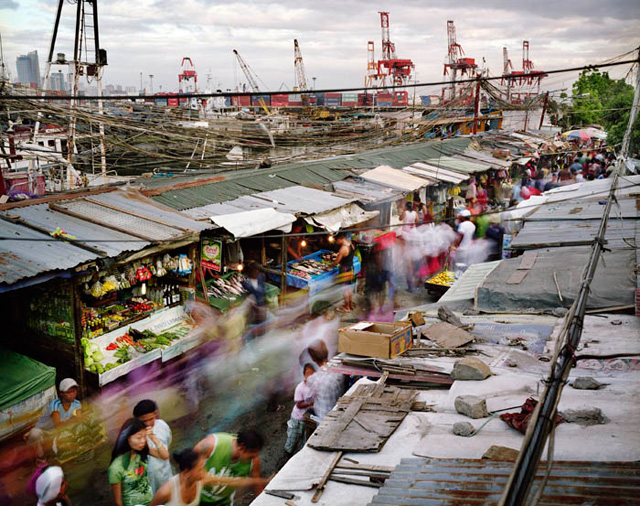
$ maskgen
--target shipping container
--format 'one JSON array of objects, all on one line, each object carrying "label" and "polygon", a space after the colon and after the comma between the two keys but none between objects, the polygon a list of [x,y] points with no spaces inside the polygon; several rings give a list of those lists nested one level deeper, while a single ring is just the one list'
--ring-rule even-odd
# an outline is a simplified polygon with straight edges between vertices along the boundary
[{"label": "shipping container", "polygon": [[377,104],[378,106],[382,106],[387,107],[387,106],[391,106],[394,104],[390,101],[384,101],[382,102],[378,101]]},{"label": "shipping container", "polygon": [[373,105],[374,103],[374,96],[373,94],[365,93],[359,93],[358,96],[357,104],[360,106],[366,106]]},{"label": "shipping container", "polygon": [[342,96],[342,102],[357,102],[358,97],[358,93],[343,93]]},{"label": "shipping container", "polygon": [[342,98],[342,94],[340,93],[325,93],[325,99],[332,98],[336,98],[340,99]]},{"label": "shipping container", "polygon": [[400,106],[407,106],[408,104],[408,92],[406,91],[396,91],[395,93],[394,91],[393,101],[393,105]]},{"label": "shipping container", "polygon": [[420,96],[421,104],[421,105],[426,106],[432,105],[431,104],[431,97],[429,96]]},{"label": "shipping container", "polygon": [[325,94],[323,93],[317,93],[315,94],[316,100],[316,104],[319,106],[324,106],[325,104]]},{"label": "shipping container", "polygon": [[325,96],[325,104],[323,104],[327,107],[339,107],[343,104],[341,104],[341,99],[337,98],[326,98]]},{"label": "shipping container", "polygon": [[376,94],[376,102],[379,106],[383,103],[388,103],[390,104],[393,100],[393,95],[390,93],[382,93],[380,92]]},{"label": "shipping container", "polygon": [[232,97],[232,104],[237,107],[246,107],[251,105],[251,97],[247,95],[238,95]]},{"label": "shipping container", "polygon": [[161,106],[166,107],[168,104],[168,99],[166,98],[156,98],[155,103],[157,106]]},{"label": "shipping container", "polygon": [[251,105],[254,106],[258,106],[258,107],[262,106],[262,101],[267,106],[271,105],[270,104],[271,98],[269,95],[253,95],[255,96],[251,96]]},{"label": "shipping container", "polygon": [[431,103],[431,105],[439,105],[441,100],[440,96],[438,95],[430,95]]},{"label": "shipping container", "polygon": [[225,98],[224,96],[224,103],[225,107],[230,107],[232,104],[232,100],[230,96],[226,96]]},{"label": "shipping container", "polygon": [[289,96],[285,94],[279,94],[275,95],[271,95],[271,105],[274,107],[285,107],[290,104],[289,103]]},{"label": "shipping container", "polygon": [[180,104],[178,104],[178,99],[176,98],[172,98],[172,96],[176,95],[175,93],[171,93],[169,94],[168,95],[168,106],[171,107],[176,107]]}]

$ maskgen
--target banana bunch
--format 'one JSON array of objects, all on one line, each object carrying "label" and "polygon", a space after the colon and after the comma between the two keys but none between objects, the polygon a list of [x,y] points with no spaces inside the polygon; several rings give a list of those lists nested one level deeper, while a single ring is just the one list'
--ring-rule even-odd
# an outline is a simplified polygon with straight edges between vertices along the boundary
[{"label": "banana bunch", "polygon": [[455,280],[455,276],[454,272],[450,271],[443,271],[428,280],[428,283],[442,286],[446,286],[448,287],[452,286]]}]

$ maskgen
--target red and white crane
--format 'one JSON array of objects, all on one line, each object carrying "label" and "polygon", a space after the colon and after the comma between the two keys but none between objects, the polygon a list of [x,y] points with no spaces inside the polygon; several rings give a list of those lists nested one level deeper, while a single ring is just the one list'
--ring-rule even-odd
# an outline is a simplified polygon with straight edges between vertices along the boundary
[{"label": "red and white crane", "polygon": [[[409,59],[401,59],[396,56],[395,45],[390,39],[390,29],[389,12],[379,12],[381,21],[382,39],[382,59],[377,61],[377,78],[380,82],[381,86],[393,85],[394,86],[401,86],[405,85],[409,82],[412,71],[415,67],[413,61]],[[389,77],[389,83],[386,82]]]},{"label": "red and white crane", "polygon": [[442,88],[442,98],[443,102],[448,102],[457,98],[456,85],[456,81],[459,76],[473,76],[478,68],[474,58],[463,57],[464,51],[461,45],[457,41],[455,25],[453,20],[447,20],[447,32],[448,44],[447,59],[444,64],[444,70],[443,75],[451,75],[451,84]]}]

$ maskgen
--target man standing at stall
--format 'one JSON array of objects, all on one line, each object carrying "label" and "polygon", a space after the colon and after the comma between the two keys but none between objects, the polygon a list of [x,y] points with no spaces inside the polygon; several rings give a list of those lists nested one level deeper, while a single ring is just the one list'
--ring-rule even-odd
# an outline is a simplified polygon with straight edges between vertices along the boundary
[{"label": "man standing at stall", "polygon": [[339,266],[339,275],[338,280],[343,286],[344,307],[335,310],[343,313],[351,312],[354,308],[353,299],[353,289],[352,285],[354,280],[353,261],[355,250],[353,244],[344,233],[340,233],[336,239],[339,246],[337,257],[333,262],[332,266]]}]

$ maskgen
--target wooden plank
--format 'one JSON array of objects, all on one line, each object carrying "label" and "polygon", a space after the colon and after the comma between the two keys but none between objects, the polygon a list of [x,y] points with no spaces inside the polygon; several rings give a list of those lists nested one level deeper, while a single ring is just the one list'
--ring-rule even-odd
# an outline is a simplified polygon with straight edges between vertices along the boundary
[{"label": "wooden plank", "polygon": [[317,503],[322,495],[324,489],[328,480],[332,473],[335,467],[338,463],[342,457],[343,452],[339,451],[331,462],[329,467],[316,487],[316,491],[313,496],[311,500],[312,503]]},{"label": "wooden plank", "polygon": [[[333,474],[329,479],[329,480],[342,483],[349,484],[378,488],[382,487],[382,483],[372,482],[373,481],[355,480],[356,479],[338,477]],[[318,502],[312,500],[312,502]]]},{"label": "wooden plank", "polygon": [[466,331],[458,327],[446,322],[439,322],[423,330],[423,335],[443,348],[457,348],[469,343],[475,339],[473,335]]},{"label": "wooden plank", "polygon": [[520,264],[517,270],[530,270],[534,265],[537,259],[537,255],[538,255],[537,251],[527,251],[522,255]]},{"label": "wooden plank", "polygon": [[[385,472],[390,473],[396,470],[394,466],[373,465],[367,464],[355,463],[351,464],[343,462],[341,462],[335,467],[338,469],[366,470],[370,471]],[[357,462],[352,459],[348,459],[348,461]],[[347,460],[346,456],[343,460]]]},{"label": "wooden plank", "polygon": [[508,284],[520,284],[526,277],[529,271],[527,270],[517,270],[508,278],[507,283]]}]

